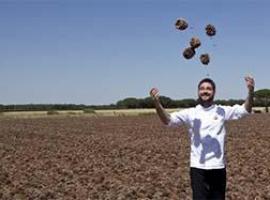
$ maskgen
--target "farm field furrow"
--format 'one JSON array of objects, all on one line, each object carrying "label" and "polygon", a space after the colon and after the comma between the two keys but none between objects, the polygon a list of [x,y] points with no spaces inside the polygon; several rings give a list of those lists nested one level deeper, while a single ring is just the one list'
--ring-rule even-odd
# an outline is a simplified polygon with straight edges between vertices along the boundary
[{"label": "farm field furrow", "polygon": [[[91,117],[84,116],[78,117],[70,117],[16,118],[0,117],[0,199],[4,200],[17,199],[61,199],[66,200],[70,199],[87,200],[104,199],[113,200],[151,199],[170,200],[175,199],[191,200],[191,194],[189,171],[189,138],[185,127],[170,128],[163,126],[156,115],[145,115],[147,116]],[[226,153],[227,157],[227,199],[236,200],[270,199],[270,114],[254,114],[240,120],[230,122],[226,125],[227,133]]]}]

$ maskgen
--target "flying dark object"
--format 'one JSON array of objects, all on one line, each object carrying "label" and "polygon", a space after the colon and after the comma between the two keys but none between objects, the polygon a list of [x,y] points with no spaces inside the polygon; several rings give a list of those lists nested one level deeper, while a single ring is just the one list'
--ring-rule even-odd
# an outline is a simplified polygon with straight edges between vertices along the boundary
[{"label": "flying dark object", "polygon": [[194,49],[198,48],[199,46],[200,48],[201,43],[199,38],[195,37],[192,37],[190,41],[190,46]]},{"label": "flying dark object", "polygon": [[210,60],[209,54],[201,54],[200,59],[201,63],[205,65],[209,65],[207,64],[211,61]]},{"label": "flying dark object", "polygon": [[216,29],[213,25],[209,24],[205,27],[206,33],[207,35],[211,37],[215,35],[216,35]]},{"label": "flying dark object", "polygon": [[185,48],[183,52],[183,54],[184,58],[189,59],[190,59],[194,56],[196,52],[195,51],[192,47],[187,47],[189,48]]},{"label": "flying dark object", "polygon": [[186,20],[181,18],[179,19],[177,19],[176,23],[175,21],[175,25],[176,29],[181,30],[186,30],[184,29],[188,28],[188,24]]}]

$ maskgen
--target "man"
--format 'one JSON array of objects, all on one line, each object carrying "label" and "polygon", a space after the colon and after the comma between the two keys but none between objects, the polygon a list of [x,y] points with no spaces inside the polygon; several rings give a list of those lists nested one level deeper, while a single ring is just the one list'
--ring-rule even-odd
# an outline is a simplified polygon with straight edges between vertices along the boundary
[{"label": "man", "polygon": [[189,134],[191,143],[190,162],[190,174],[193,197],[194,200],[225,200],[226,182],[226,171],[224,151],[225,137],[226,133],[224,125],[225,121],[241,118],[251,112],[252,110],[254,87],[254,79],[248,75],[245,79],[248,90],[248,95],[243,105],[225,106],[213,104],[216,88],[213,80],[206,78],[200,81],[198,85],[198,105],[193,108],[184,109],[170,114],[164,109],[159,100],[159,91],[155,88],[151,89],[150,94],[153,98],[157,113],[163,123],[169,126],[186,124],[189,130]]}]

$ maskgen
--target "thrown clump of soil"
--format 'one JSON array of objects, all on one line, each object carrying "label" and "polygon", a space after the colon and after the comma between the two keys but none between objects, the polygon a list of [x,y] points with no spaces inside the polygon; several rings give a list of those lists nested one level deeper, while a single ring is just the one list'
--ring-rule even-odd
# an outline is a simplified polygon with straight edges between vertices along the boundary
[{"label": "thrown clump of soil", "polygon": [[209,64],[210,60],[209,54],[203,54],[200,56],[200,60],[202,64],[207,65]]},{"label": "thrown clump of soil", "polygon": [[195,52],[194,48],[190,47],[186,48],[185,48],[183,52],[183,54],[184,58],[189,59],[190,59],[194,56],[196,52]]},{"label": "thrown clump of soil", "polygon": [[181,30],[186,30],[184,29],[188,28],[188,24],[186,20],[181,18],[179,19],[177,19],[176,23],[175,21],[175,25],[176,29]]},{"label": "thrown clump of soil", "polygon": [[209,24],[205,27],[206,33],[208,36],[212,36],[216,35],[216,29],[213,25]]},{"label": "thrown clump of soil", "polygon": [[195,37],[192,37],[190,41],[190,46],[194,49],[195,49],[201,46],[201,42],[199,38]]}]

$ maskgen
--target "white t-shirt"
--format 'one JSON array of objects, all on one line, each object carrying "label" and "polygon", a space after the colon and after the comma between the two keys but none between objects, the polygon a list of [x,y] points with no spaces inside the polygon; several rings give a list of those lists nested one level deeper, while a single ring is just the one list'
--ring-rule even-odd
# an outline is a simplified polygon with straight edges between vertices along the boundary
[{"label": "white t-shirt", "polygon": [[193,167],[203,169],[220,169],[225,167],[225,160],[224,151],[225,137],[226,133],[224,125],[225,121],[230,120],[238,119],[248,114],[247,110],[245,109],[244,105],[225,106],[219,105],[213,105],[207,108],[202,107],[200,104],[195,107],[186,109],[171,113],[169,126],[173,126],[178,125],[185,124],[188,126],[190,139],[191,143],[190,162],[190,166]]}]

